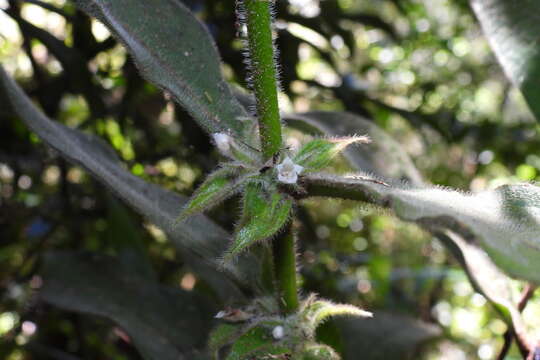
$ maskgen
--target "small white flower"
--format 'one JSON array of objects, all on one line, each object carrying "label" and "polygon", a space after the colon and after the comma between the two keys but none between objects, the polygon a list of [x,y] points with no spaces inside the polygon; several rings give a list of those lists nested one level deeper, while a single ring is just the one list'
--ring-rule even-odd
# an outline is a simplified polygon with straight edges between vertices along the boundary
[{"label": "small white flower", "polygon": [[289,184],[294,184],[297,182],[298,176],[304,169],[302,166],[296,164],[288,157],[286,157],[281,164],[277,165],[278,175],[278,181]]},{"label": "small white flower", "polygon": [[284,327],[280,325],[277,325],[272,331],[272,337],[273,335],[274,339],[279,340],[283,338],[284,336]]},{"label": "small white flower", "polygon": [[228,154],[230,149],[232,138],[228,135],[224,133],[213,133],[212,136],[215,143],[218,149],[224,154]]}]

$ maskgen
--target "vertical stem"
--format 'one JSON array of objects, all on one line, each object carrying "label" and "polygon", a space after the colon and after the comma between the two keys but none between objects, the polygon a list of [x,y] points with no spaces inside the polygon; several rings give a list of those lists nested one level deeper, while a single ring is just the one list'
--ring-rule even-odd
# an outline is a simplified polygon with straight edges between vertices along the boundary
[{"label": "vertical stem", "polygon": [[298,293],[296,280],[296,260],[295,237],[292,228],[292,221],[280,236],[273,241],[273,252],[275,272],[278,285],[278,296],[281,308],[284,313],[292,313],[298,309]]},{"label": "vertical stem", "polygon": [[257,114],[259,125],[261,144],[264,157],[268,159],[280,150],[281,144],[281,127],[278,104],[276,77],[276,68],[273,45],[272,30],[271,0],[244,0],[246,25],[247,26],[250,60],[251,81],[256,100]]},{"label": "vertical stem", "polygon": [[[251,84],[255,94],[262,151],[265,159],[269,159],[281,149],[281,127],[278,103],[276,76],[276,69],[272,31],[271,0],[243,0],[247,28],[250,59]],[[285,230],[278,238],[273,241],[273,258],[278,291],[278,295],[283,313],[293,313],[298,307],[298,296],[297,289],[295,241],[291,222],[287,226]]]}]

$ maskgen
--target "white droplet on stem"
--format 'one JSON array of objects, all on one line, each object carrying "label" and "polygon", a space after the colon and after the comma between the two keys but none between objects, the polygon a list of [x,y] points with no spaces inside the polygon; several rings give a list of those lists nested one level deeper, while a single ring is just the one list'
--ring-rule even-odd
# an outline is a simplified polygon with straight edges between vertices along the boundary
[{"label": "white droplet on stem", "polygon": [[284,327],[280,325],[279,325],[275,327],[274,328],[272,331],[272,336],[275,338],[273,339],[279,340],[283,338],[284,336]]}]

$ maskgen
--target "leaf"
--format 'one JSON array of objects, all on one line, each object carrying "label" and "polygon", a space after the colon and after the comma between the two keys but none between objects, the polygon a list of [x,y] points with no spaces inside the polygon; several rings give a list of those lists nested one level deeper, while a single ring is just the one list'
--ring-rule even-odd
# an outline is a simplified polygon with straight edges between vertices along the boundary
[{"label": "leaf", "polygon": [[208,347],[213,354],[219,351],[223,347],[229,344],[235,340],[241,333],[243,326],[236,324],[235,325],[229,324],[220,324],[211,332],[209,336]]},{"label": "leaf", "polygon": [[302,360],[341,360],[340,356],[330,347],[326,345],[318,344],[310,344],[306,345],[302,352],[299,356],[295,357],[295,359]]},{"label": "leaf", "polygon": [[255,243],[272,237],[281,230],[288,220],[292,209],[292,199],[276,190],[270,191],[254,183],[250,183],[246,187],[244,195],[243,214],[243,219],[234,236],[232,244],[225,256],[225,260],[227,261],[236,256]]},{"label": "leaf", "polygon": [[344,150],[343,155],[355,170],[370,173],[374,173],[377,177],[406,180],[415,185],[419,185],[423,183],[422,177],[405,150],[401,145],[373,122],[351,113],[343,112],[334,112],[314,111],[305,113],[285,114],[284,119],[288,125],[315,136],[319,135],[334,136],[346,136],[350,134],[366,134],[372,141],[368,144],[358,144]]},{"label": "leaf", "polygon": [[45,255],[42,271],[44,285],[39,295],[45,301],[63,309],[101,316],[113,321],[129,335],[135,346],[145,359],[160,360],[172,360],[200,358],[197,349],[203,349],[214,309],[204,299],[194,293],[162,286],[146,279],[131,271],[129,264],[121,263],[114,258],[92,254],[83,254],[65,251],[63,252],[50,252]]},{"label": "leaf", "polygon": [[316,300],[313,296],[306,300],[301,309],[299,315],[302,323],[307,322],[311,331],[314,332],[319,325],[330,317],[340,316],[361,317],[373,317],[372,313],[363,310],[353,305],[347,304],[336,304],[326,300]]},{"label": "leaf", "polygon": [[491,302],[504,318],[505,321],[522,334],[526,333],[523,330],[525,325],[516,300],[513,293],[511,279],[499,270],[484,251],[477,246],[466,241],[458,235],[448,230],[434,233],[452,252],[465,270],[474,288]]},{"label": "leaf", "polygon": [[538,80],[540,76],[540,42],[538,36],[540,32],[540,2],[533,0],[524,0],[517,2],[505,0],[470,0],[471,6],[479,20],[485,35],[494,51],[506,74],[513,84],[521,90],[529,106],[536,118],[540,121],[540,89]]},{"label": "leaf", "polygon": [[333,158],[344,150],[349,145],[355,143],[366,143],[370,140],[364,136],[350,136],[348,137],[317,139],[313,140],[304,145],[295,156],[293,161],[297,164],[305,168],[305,172],[316,171],[328,166]]},{"label": "leaf", "polygon": [[[258,277],[259,269],[256,259],[247,255],[234,265],[228,263],[226,275],[216,270],[221,264],[217,259],[225,251],[226,242],[222,240],[230,236],[227,232],[204,216],[194,216],[191,222],[182,226],[173,226],[179,207],[186,202],[186,198],[155,185],[148,183],[125,170],[113,150],[100,139],[70,128],[50,120],[37,109],[21,89],[0,67],[0,95],[10,103],[17,116],[47,144],[60,153],[64,158],[87,169],[94,177],[118,196],[127,204],[157,226],[164,230],[177,249],[184,255],[184,260],[209,282],[222,298],[242,299],[242,294],[231,278],[239,282],[255,282]],[[240,270],[244,267],[249,268],[249,272]]]},{"label": "leaf", "polygon": [[247,113],[233,96],[230,89],[221,76],[219,54],[207,30],[180,1],[172,0],[149,1],[145,0],[76,0],[76,4],[85,12],[103,22],[127,49],[144,77],[169,93],[182,105],[201,126],[209,132],[231,131],[239,136],[243,127],[241,119],[247,118]]},{"label": "leaf", "polygon": [[236,170],[231,168],[225,167],[217,170],[208,176],[195,192],[183,209],[176,221],[177,224],[183,221],[191,215],[208,210],[222,202],[233,195],[241,191],[245,182],[253,175],[249,175],[236,176]]},{"label": "leaf", "polygon": [[419,346],[440,336],[442,332],[440,328],[432,324],[425,323],[406,316],[377,311],[376,316],[370,319],[344,318],[335,320],[341,332],[344,344],[344,360],[354,360],[358,359],[360,353],[362,360],[411,359],[417,359],[413,356]]},{"label": "leaf", "polygon": [[263,359],[270,355],[280,355],[290,353],[289,349],[280,343],[274,344],[275,340],[272,336],[271,329],[264,326],[258,326],[254,327],[238,338],[232,346],[231,351],[225,360],[240,360]]},{"label": "leaf", "polygon": [[540,261],[540,187],[529,184],[505,185],[493,190],[485,191],[474,194],[467,194],[453,190],[439,187],[410,187],[403,184],[383,185],[362,175],[353,175],[342,177],[320,174],[314,174],[304,177],[309,192],[322,194],[341,196],[348,198],[359,199],[393,209],[396,215],[403,220],[416,222],[429,230],[448,229],[457,234],[470,243],[476,243],[484,249],[498,266],[512,276],[540,284],[540,273],[537,266]]}]

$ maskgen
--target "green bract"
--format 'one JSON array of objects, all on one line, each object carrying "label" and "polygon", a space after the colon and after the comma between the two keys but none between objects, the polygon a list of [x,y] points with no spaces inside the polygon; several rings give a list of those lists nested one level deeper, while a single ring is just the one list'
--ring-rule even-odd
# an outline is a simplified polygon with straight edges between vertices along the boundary
[{"label": "green bract", "polygon": [[292,208],[292,200],[288,195],[281,193],[276,189],[266,189],[254,183],[252,183],[247,186],[244,196],[244,212],[241,224],[235,234],[231,248],[229,249],[225,258],[226,260],[237,255],[255,242],[267,239],[273,236],[283,227],[289,218]]},{"label": "green bract", "polygon": [[[320,359],[331,360],[340,358],[337,353],[327,346],[316,342],[315,335],[318,326],[327,318],[337,316],[370,317],[371,313],[362,310],[350,305],[334,304],[329,301],[318,299],[312,294],[301,305],[297,312],[285,317],[274,315],[267,315],[277,308],[275,301],[270,305],[270,309],[261,307],[261,303],[268,303],[267,299],[256,301],[246,309],[255,315],[250,320],[243,323],[225,323],[220,325],[211,333],[209,343],[213,353],[218,353],[223,349],[227,355],[224,359],[231,360],[275,359],[274,355],[287,355],[286,359]],[[225,349],[231,344],[230,350]]]},{"label": "green bract", "polygon": [[332,159],[345,149],[349,145],[355,143],[364,143],[369,142],[369,138],[362,136],[353,136],[351,137],[346,137],[322,139],[316,139],[311,141],[304,145],[294,157],[293,161],[297,164],[305,168],[305,172],[317,171],[329,165]]}]

